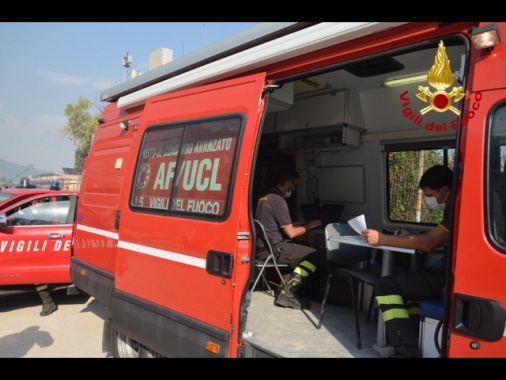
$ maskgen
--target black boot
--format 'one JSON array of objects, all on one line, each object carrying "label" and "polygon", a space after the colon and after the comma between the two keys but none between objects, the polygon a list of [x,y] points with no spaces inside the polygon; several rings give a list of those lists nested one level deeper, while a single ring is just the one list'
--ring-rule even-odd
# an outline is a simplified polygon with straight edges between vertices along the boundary
[{"label": "black boot", "polygon": [[309,309],[310,305],[309,301],[301,302],[295,293],[299,290],[302,284],[302,276],[296,273],[292,273],[284,288],[282,288],[280,292],[275,301],[275,305],[287,308],[291,308],[300,310],[305,309]]},{"label": "black boot", "polygon": [[43,305],[42,311],[40,312],[40,316],[47,316],[57,310],[57,307],[55,303],[54,303],[49,291],[47,290],[43,290],[38,292],[39,295],[42,301]]}]

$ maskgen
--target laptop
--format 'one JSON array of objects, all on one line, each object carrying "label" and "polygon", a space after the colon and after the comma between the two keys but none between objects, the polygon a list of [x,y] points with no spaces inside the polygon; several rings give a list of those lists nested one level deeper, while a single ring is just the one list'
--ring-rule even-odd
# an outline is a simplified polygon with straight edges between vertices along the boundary
[{"label": "laptop", "polygon": [[310,220],[320,219],[322,223],[322,230],[328,223],[337,223],[339,222],[345,206],[338,204],[323,204],[320,210],[316,205],[312,204],[302,204],[300,207],[301,212],[303,217],[306,222]]},{"label": "laptop", "polygon": [[321,220],[323,228],[328,224],[333,223],[339,223],[345,206],[338,204],[324,204],[321,208],[319,215],[319,219]]},{"label": "laptop", "polygon": [[307,221],[319,219],[319,211],[318,207],[314,204],[303,204],[300,206],[300,210],[303,217],[304,221],[309,222]]}]

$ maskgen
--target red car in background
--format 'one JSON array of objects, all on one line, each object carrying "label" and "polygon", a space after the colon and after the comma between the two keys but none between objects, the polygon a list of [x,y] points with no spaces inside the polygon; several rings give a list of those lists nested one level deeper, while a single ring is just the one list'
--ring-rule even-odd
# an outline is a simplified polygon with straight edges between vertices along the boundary
[{"label": "red car in background", "polygon": [[[78,192],[74,191],[37,189],[2,189],[0,195],[0,296],[15,294],[28,291],[34,291],[33,284],[42,283],[57,285],[71,285],[70,270],[70,263],[73,226],[75,220]],[[30,205],[35,201],[42,202],[35,218],[27,219],[30,212]]]},{"label": "red car in background", "polygon": [[20,200],[25,199],[31,196],[44,193],[49,191],[47,189],[37,188],[9,188],[5,189],[0,189],[0,211],[7,206],[17,202]]}]

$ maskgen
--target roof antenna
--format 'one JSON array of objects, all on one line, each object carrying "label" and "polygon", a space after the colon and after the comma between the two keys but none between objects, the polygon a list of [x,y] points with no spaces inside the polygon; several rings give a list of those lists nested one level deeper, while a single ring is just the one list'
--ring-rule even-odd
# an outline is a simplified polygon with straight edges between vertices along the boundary
[{"label": "roof antenna", "polygon": [[124,80],[125,82],[127,78],[130,79],[130,75],[131,69],[130,67],[132,62],[132,56],[131,56],[128,51],[123,58],[122,62],[125,69],[124,74]]}]

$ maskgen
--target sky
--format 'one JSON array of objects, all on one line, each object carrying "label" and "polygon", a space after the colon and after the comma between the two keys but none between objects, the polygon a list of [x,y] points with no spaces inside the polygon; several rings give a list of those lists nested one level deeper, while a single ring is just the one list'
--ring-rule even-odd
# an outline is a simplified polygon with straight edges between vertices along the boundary
[{"label": "sky", "polygon": [[[125,77],[123,58],[127,52],[132,58],[131,67],[142,73],[147,71],[149,54],[161,48],[170,48],[173,52],[173,60],[255,25],[255,22],[0,22],[0,158],[21,165],[29,165],[48,172],[61,172],[63,167],[73,168],[75,147],[69,137],[64,137],[61,132],[67,121],[64,110],[68,104],[76,104],[81,96],[102,107],[108,104],[100,102],[101,92],[123,82]],[[99,109],[91,109],[92,114],[98,113]]]}]

